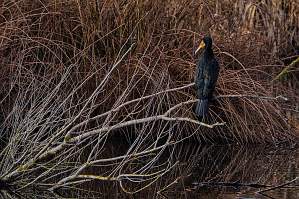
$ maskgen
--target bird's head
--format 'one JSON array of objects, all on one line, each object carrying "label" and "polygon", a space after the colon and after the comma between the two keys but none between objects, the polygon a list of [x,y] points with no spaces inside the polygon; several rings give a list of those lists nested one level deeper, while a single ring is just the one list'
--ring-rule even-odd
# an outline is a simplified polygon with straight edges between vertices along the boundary
[{"label": "bird's head", "polygon": [[209,36],[205,36],[201,41],[198,47],[195,52],[196,55],[201,49],[206,48],[204,49],[208,49],[212,48],[212,38]]}]

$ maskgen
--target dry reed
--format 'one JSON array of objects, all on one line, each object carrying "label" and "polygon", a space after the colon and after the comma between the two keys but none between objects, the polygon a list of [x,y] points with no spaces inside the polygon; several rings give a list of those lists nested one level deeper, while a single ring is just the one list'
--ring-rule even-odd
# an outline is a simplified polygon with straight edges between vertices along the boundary
[{"label": "dry reed", "polygon": [[[204,142],[216,142],[224,140],[229,142],[246,143],[278,143],[295,141],[298,137],[295,127],[288,122],[283,109],[285,101],[261,99],[264,97],[275,97],[281,95],[289,98],[292,107],[298,98],[293,87],[277,81],[271,82],[284,66],[281,57],[294,57],[298,33],[298,6],[293,0],[286,4],[281,1],[235,1],[162,1],[73,1],[36,1],[22,0],[17,2],[7,1],[2,2],[0,12],[1,99],[1,138],[4,148],[1,153],[0,178],[9,181],[13,179],[18,186],[45,185],[53,190],[62,186],[66,187],[95,179],[116,181],[123,187],[123,181],[140,182],[143,189],[173,168],[175,164],[169,160],[159,166],[157,161],[166,148],[194,135]],[[211,33],[215,41],[214,49],[221,66],[220,78],[217,87],[217,92],[220,96],[211,109],[211,121],[207,124],[196,121],[192,111],[195,96],[192,87],[193,77],[196,59],[192,54],[192,49],[202,36]],[[113,157],[101,158],[101,152],[110,134],[124,134],[136,138],[124,154]],[[114,168],[99,174],[87,174],[88,168],[95,166],[104,167],[111,164],[115,164]],[[144,162],[132,168],[132,163],[142,157]],[[262,98],[240,97],[244,95],[253,96],[260,96]],[[232,98],[231,94],[241,96]]]}]

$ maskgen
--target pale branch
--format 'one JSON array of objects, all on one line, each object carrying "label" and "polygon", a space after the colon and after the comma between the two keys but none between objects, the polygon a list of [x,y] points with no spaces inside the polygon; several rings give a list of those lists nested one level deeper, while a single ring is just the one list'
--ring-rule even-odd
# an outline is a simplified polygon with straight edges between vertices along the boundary
[{"label": "pale branch", "polygon": [[62,179],[58,182],[56,186],[60,185],[61,184],[65,183],[74,179],[78,176],[79,176],[80,173],[87,167],[91,165],[90,163],[86,162],[85,163],[81,165],[73,175],[70,175]]},{"label": "pale branch", "polygon": [[111,162],[115,161],[120,160],[131,157],[137,157],[142,156],[153,153],[154,152],[164,148],[175,144],[177,142],[169,142],[165,144],[158,147],[156,147],[152,149],[146,150],[141,152],[128,155],[127,154],[122,156],[112,157],[114,158],[100,159],[89,162],[91,163],[88,164],[92,165],[107,162],[105,163],[110,162]]},{"label": "pale branch", "polygon": [[[129,191],[126,189],[124,187],[122,183],[122,179],[120,182],[119,180],[120,186],[125,193],[133,194],[141,191],[145,189],[151,185],[157,180],[161,177],[166,173],[169,171],[179,163],[177,161],[176,163],[167,168],[160,171],[157,171],[157,172],[153,174],[149,174],[149,176],[153,176],[152,179],[154,180],[141,188],[134,191]],[[133,175],[135,175],[134,173]],[[164,173],[161,173],[162,172]]]},{"label": "pale branch", "polygon": [[[109,114],[113,112],[119,111],[121,108],[130,104],[159,95],[165,93],[169,92],[176,91],[190,87],[194,85],[194,83],[189,84],[184,86],[166,90],[158,92],[154,94],[149,95],[126,102],[113,109],[109,111],[84,121],[80,123],[75,126],[67,133],[63,142],[57,146],[51,149],[44,151],[45,147],[42,151],[43,153],[39,152],[39,155],[31,159],[26,163],[7,175],[5,175],[3,179],[8,179],[26,170],[30,167],[36,162],[51,155],[55,155],[69,145],[76,143],[85,138],[98,134],[132,125],[151,122],[159,120],[170,121],[183,121],[192,123],[210,128],[214,128],[216,126],[220,126],[226,124],[224,123],[207,124],[190,118],[182,117],[169,117],[168,115],[174,110],[184,105],[194,103],[198,101],[198,99],[189,100],[178,104],[172,107],[162,115],[152,116],[144,118],[127,121],[111,126],[102,127],[102,128],[90,131],[83,134],[77,135],[75,137],[71,137],[71,135],[76,135],[71,131],[92,121]],[[271,97],[267,96],[247,95],[220,95],[215,97],[215,99],[224,98],[253,98],[269,100],[276,100],[281,99],[286,100],[288,99],[282,96]]]},{"label": "pale branch", "polygon": [[263,194],[265,192],[281,188],[293,183],[297,181],[298,179],[299,181],[299,177],[297,177],[292,180],[276,186],[264,189],[256,192],[256,193]]},{"label": "pale branch", "polygon": [[102,176],[90,174],[77,174],[66,177],[59,181],[56,185],[52,187],[52,191],[53,190],[60,186],[64,185],[64,183],[66,183],[71,180],[80,179],[90,179],[104,181],[114,181],[129,180],[132,178],[138,179],[138,180],[142,181],[142,178],[147,178],[155,176],[165,171],[163,170],[150,174],[121,174],[116,177],[110,176]]},{"label": "pale branch", "polygon": [[[56,154],[58,153],[66,147],[72,144],[76,143],[85,138],[105,132],[109,131],[114,130],[128,126],[133,125],[144,123],[152,122],[160,120],[171,121],[182,121],[194,123],[203,126],[210,128],[214,128],[216,126],[224,125],[224,123],[216,123],[211,125],[188,118],[177,117],[167,117],[174,108],[173,107],[161,115],[153,116],[144,118],[127,121],[111,126],[105,127],[87,132],[83,134],[75,136],[75,137],[64,139],[64,141],[60,144],[53,148],[46,151],[38,156],[38,158],[33,158],[23,165],[22,165],[12,172],[3,177],[5,178],[3,179],[9,179],[16,175],[25,171],[29,168],[35,163],[40,160]],[[175,105],[175,109],[186,104],[194,103],[194,100],[188,100],[190,101],[183,102],[177,105]]]},{"label": "pale branch", "polygon": [[181,177],[177,177],[173,182],[169,184],[165,187],[164,186],[161,190],[157,191],[158,196],[159,195],[163,195],[163,192],[173,185],[179,183],[179,180],[183,178],[183,176],[179,176]]},{"label": "pale branch", "polygon": [[132,100],[126,102],[106,112],[88,119],[82,122],[81,122],[73,127],[69,132],[71,132],[78,128],[87,124],[88,123],[103,117],[112,113],[115,112],[119,111],[122,108],[133,103],[141,101],[147,99],[157,96],[161,94],[165,94],[166,93],[180,90],[194,86],[194,83],[190,83],[190,84],[175,88],[165,90],[152,94],[145,96]]},{"label": "pale branch", "polygon": [[[175,164],[171,166],[167,169],[163,169],[150,174],[119,174],[119,175],[115,177],[111,176],[102,176],[90,174],[78,174],[83,170],[78,171],[74,174],[70,176],[66,177],[62,179],[54,186],[50,189],[52,191],[62,186],[68,185],[70,181],[73,182],[77,182],[73,180],[79,179],[88,180],[86,179],[105,181],[117,181],[121,183],[122,180],[128,180],[132,182],[136,181],[140,182],[142,181],[146,181],[155,178],[159,175],[163,175],[177,164],[176,162]],[[138,154],[134,154],[129,156],[127,155],[121,157],[134,157],[139,156]],[[153,150],[151,150],[147,153],[149,153],[153,152]],[[90,163],[85,165],[87,166],[91,165]],[[162,148],[166,147],[165,146],[164,144]],[[157,148],[161,149],[161,146]]]},{"label": "pale branch", "polygon": [[[87,124],[88,123],[98,119],[114,112],[118,111],[125,106],[126,106],[135,102],[137,102],[156,96],[164,93],[176,91],[184,89],[189,87],[194,86],[194,82],[184,86],[166,90],[153,94],[149,95],[126,102],[111,110],[101,114],[88,119],[74,126],[69,132],[70,134],[76,129]],[[254,98],[268,100],[276,100],[281,99],[288,102],[288,98],[285,97],[280,95],[275,97],[268,96],[248,95],[238,94],[240,95],[222,95],[216,96],[215,95],[214,100],[221,98]],[[198,99],[193,99],[195,100],[190,100],[176,105],[170,110],[167,111],[171,111],[179,106],[181,106],[185,104],[194,103],[198,101]]]},{"label": "pale branch", "polygon": [[[102,176],[97,175],[85,174],[86,175],[80,174],[82,175],[73,176],[72,180],[76,178],[81,179],[91,179],[95,180],[108,181],[119,181],[119,177],[117,176],[118,177]],[[61,185],[61,183],[58,183],[58,185]]]},{"label": "pale branch", "polygon": [[119,123],[115,125],[94,130],[86,132],[86,133],[79,135],[69,139],[68,143],[75,143],[85,138],[104,132],[119,129],[128,126],[144,123],[146,123],[160,120],[171,121],[184,121],[193,123],[210,128],[215,128],[213,127],[223,125],[226,123],[218,123],[218,122],[214,124],[208,124],[194,120],[189,118],[177,117],[167,117],[169,116],[162,114],[164,115],[160,115],[154,116],[138,119],[128,121],[120,123]]},{"label": "pale branch", "polygon": [[226,187],[226,186],[238,188],[236,187],[247,187],[258,188],[262,188],[269,187],[269,185],[253,183],[249,183],[233,182],[217,182],[211,181],[209,182],[199,182],[191,183],[194,185],[193,189],[207,186],[215,186]]},{"label": "pale branch", "polygon": [[89,97],[85,103],[83,107],[79,112],[66,126],[53,136],[46,146],[41,149],[33,159],[33,162],[37,162],[35,161],[41,158],[39,157],[47,150],[50,145],[57,137],[61,135],[80,117],[89,104],[94,98],[97,94],[98,95],[99,90],[102,89],[107,82],[108,79],[110,78],[111,74],[114,70],[121,62],[124,58],[131,50],[133,46],[133,43],[130,47],[117,62],[113,64],[111,69],[110,70],[105,76],[101,82]]},{"label": "pale branch", "polygon": [[[184,121],[193,123],[210,128],[214,128],[216,126],[220,126],[226,124],[224,123],[216,123],[211,125],[188,118],[176,117],[169,117],[167,116],[171,113],[170,112],[179,107],[187,104],[194,103],[198,101],[197,99],[193,99],[195,100],[190,100],[183,102],[180,103],[172,107],[162,115],[154,116],[149,117],[140,119],[132,120],[120,123],[117,124],[109,127],[105,127],[91,131],[85,133],[69,139],[67,143],[74,143],[80,141],[80,140],[93,135],[112,130],[114,130],[128,126],[143,123],[155,121],[159,120],[174,121]],[[227,98],[225,97],[232,98],[247,97],[265,99],[275,100],[280,98],[286,100],[286,98],[282,96],[272,97],[265,96],[243,95],[220,95],[215,99],[222,98]],[[63,143],[61,144],[49,151],[50,154],[54,154],[63,149]],[[120,106],[124,106],[128,104],[125,103]],[[135,100],[132,100],[127,103],[131,103]],[[189,86],[194,84],[190,84],[186,86]],[[138,98],[139,102],[140,98]]]},{"label": "pale branch", "polygon": [[214,99],[225,98],[253,98],[267,100],[277,100],[282,99],[280,100],[288,101],[288,98],[285,97],[280,95],[278,96],[273,97],[271,96],[266,96],[252,95],[240,94],[238,95],[223,95],[215,96]]}]

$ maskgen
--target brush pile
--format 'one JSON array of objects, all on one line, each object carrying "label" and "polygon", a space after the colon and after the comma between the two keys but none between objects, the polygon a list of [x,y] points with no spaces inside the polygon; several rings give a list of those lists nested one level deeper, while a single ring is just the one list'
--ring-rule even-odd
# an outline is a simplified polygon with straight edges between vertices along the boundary
[{"label": "brush pile", "polygon": [[[170,170],[174,164],[170,160],[163,165],[155,165],[164,149],[192,136],[203,142],[271,143],[294,142],[299,138],[294,124],[288,121],[286,110],[293,111],[299,99],[296,89],[298,70],[294,69],[282,80],[274,80],[284,67],[298,56],[298,30],[299,8],[295,1],[203,1],[179,0],[127,1],[118,0],[104,1],[95,1],[22,0],[20,1],[5,1],[0,4],[0,97],[1,144],[3,148],[0,154],[0,179],[7,181],[13,179],[16,184],[25,186],[36,185],[50,185],[51,189],[76,185],[82,183],[82,179],[117,181],[122,187],[125,180],[138,181],[150,184],[158,177]],[[193,114],[192,107],[196,100],[192,83],[195,69],[196,58],[192,56],[192,50],[203,35],[209,33],[214,39],[214,52],[219,61],[221,69],[217,87],[217,99],[212,109],[209,124],[198,122]],[[102,149],[111,134],[127,137],[130,143],[126,153],[118,156],[103,158]],[[100,174],[88,173],[90,167],[104,167],[115,163],[111,170]],[[143,163],[135,165],[136,157],[144,157]]]}]

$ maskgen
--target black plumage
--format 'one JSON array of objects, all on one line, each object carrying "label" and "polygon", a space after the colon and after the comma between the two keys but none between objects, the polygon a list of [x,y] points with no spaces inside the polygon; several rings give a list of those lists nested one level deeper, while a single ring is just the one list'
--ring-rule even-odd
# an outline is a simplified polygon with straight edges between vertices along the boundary
[{"label": "black plumage", "polygon": [[215,59],[214,54],[212,48],[212,41],[211,37],[205,36],[207,37],[204,37],[195,53],[196,54],[201,48],[205,48],[199,59],[196,70],[195,79],[195,84],[197,96],[199,100],[196,105],[195,112],[198,118],[202,120],[202,119],[206,117],[208,112],[209,106],[209,104],[213,97],[213,92],[214,92],[219,73],[219,65],[217,60]]}]

